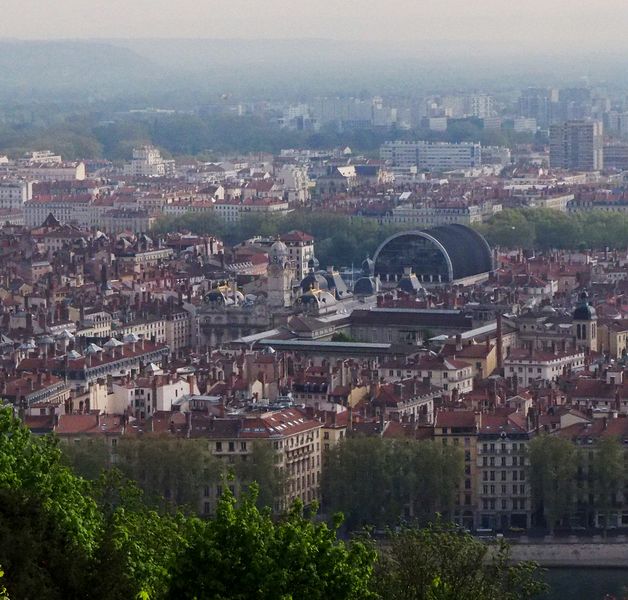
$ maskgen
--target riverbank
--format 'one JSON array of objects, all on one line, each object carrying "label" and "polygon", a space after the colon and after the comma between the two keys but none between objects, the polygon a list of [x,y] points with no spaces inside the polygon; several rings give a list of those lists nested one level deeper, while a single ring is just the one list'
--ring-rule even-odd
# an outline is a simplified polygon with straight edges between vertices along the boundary
[{"label": "riverbank", "polygon": [[558,541],[546,538],[542,541],[526,542],[522,540],[511,544],[511,556],[513,561],[535,561],[544,567],[595,568],[628,568],[628,542],[623,540],[603,541],[581,540],[575,537]]}]

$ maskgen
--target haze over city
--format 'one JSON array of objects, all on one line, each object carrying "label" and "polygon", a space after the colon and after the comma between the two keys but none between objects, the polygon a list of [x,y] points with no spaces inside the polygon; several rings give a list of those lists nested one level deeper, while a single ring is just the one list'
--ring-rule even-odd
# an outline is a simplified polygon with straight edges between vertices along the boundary
[{"label": "haze over city", "polygon": [[[63,0],[53,3],[36,0],[4,0],[0,37],[30,39],[149,38],[277,39],[326,38],[337,40],[401,42],[420,45],[427,41],[458,42],[500,47],[513,52],[530,50],[564,54],[625,49],[624,30],[628,17],[628,5],[620,0],[593,2],[566,0],[532,0],[522,3],[488,0],[472,3],[461,0],[414,2],[395,0],[383,4],[374,2],[321,0],[317,2],[288,2],[284,0],[257,2],[249,0],[200,2],[193,0],[170,2],[163,0],[111,0],[86,3],[78,0]],[[466,49],[474,53],[475,46]]]},{"label": "haze over city", "polygon": [[0,10],[0,600],[504,600],[628,600],[628,82],[625,1],[406,1],[96,0],[3,0]]}]

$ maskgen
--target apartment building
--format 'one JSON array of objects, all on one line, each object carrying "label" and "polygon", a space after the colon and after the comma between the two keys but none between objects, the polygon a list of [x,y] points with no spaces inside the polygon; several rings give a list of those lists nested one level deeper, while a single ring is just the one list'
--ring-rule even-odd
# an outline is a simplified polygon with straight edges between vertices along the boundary
[{"label": "apartment building", "polygon": [[32,181],[27,181],[0,180],[0,209],[5,210],[19,210],[23,209],[24,203],[32,199]]},{"label": "apartment building", "polygon": [[603,129],[601,121],[576,120],[550,126],[550,167],[584,171],[595,171],[600,170],[604,167],[603,156]]},{"label": "apartment building", "polygon": [[533,433],[525,415],[519,412],[515,412],[508,415],[490,414],[482,414],[477,437],[477,497],[478,511],[477,526],[484,529],[505,530],[512,528],[526,529],[530,527],[533,507],[529,471],[528,445]]},{"label": "apartment building", "polygon": [[535,384],[556,381],[558,377],[569,371],[577,372],[584,369],[585,353],[579,350],[551,352],[539,350],[517,349],[511,349],[510,354],[504,360],[504,373],[506,377],[517,376],[519,385],[527,387]]},{"label": "apartment building", "polygon": [[476,525],[475,517],[478,505],[477,499],[478,485],[477,442],[478,432],[481,420],[481,414],[469,410],[447,411],[441,410],[436,413],[433,433],[433,437],[436,442],[445,445],[451,445],[458,448],[463,452],[464,468],[463,477],[457,493],[452,517],[454,522],[468,529],[474,529]]},{"label": "apartment building", "polygon": [[422,170],[437,171],[445,171],[478,167],[482,165],[481,143],[456,143],[413,141],[389,141],[380,147],[380,159],[387,162],[393,167],[407,169],[414,167]]},{"label": "apartment building", "polygon": [[133,149],[132,160],[124,165],[124,175],[147,177],[163,177],[172,176],[175,171],[175,161],[163,159],[158,148],[148,145]]},{"label": "apartment building", "polygon": [[[291,505],[298,497],[306,506],[319,499],[322,455],[322,432],[323,424],[319,421],[308,417],[305,411],[297,408],[289,408],[281,410],[256,414],[252,413],[242,416],[210,418],[206,427],[201,431],[192,429],[192,435],[208,438],[211,452],[218,458],[232,464],[238,461],[251,460],[256,445],[267,445],[273,450],[275,467],[284,483],[283,491],[280,497],[276,500],[274,508],[276,512],[280,512]],[[217,498],[222,494],[222,487],[218,485],[205,488],[203,502],[203,513],[213,512]],[[237,482],[243,484],[248,482]]]}]

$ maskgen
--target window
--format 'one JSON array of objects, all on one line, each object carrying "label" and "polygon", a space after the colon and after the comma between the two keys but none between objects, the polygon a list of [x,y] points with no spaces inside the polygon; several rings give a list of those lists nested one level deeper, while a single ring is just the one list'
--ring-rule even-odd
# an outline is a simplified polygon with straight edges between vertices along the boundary
[{"label": "window", "polygon": [[229,452],[234,452],[235,450],[235,442],[231,441],[229,442],[228,443],[228,448]]},{"label": "window", "polygon": [[222,442],[216,442],[215,445],[216,451],[218,452],[222,452]]},{"label": "window", "polygon": [[241,451],[246,451],[247,449],[247,443],[244,441],[240,443],[240,447]]}]

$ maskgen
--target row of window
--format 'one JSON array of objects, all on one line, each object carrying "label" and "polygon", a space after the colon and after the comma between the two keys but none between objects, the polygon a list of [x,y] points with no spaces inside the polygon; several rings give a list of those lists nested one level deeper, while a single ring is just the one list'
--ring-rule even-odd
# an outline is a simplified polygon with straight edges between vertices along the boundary
[{"label": "row of window", "polygon": [[[482,499],[482,508],[485,510],[496,510],[497,502],[495,498],[488,499]],[[512,510],[526,510],[526,499],[512,499]],[[508,510],[508,500],[502,499],[500,504],[501,510]]]},{"label": "row of window", "polygon": [[[236,452],[236,441],[229,441],[227,444],[227,452]],[[223,442],[218,440],[215,444],[215,452],[223,452]],[[241,441],[239,447],[240,451],[247,451],[247,441]]]},{"label": "row of window", "polygon": [[[517,464],[524,466],[525,464],[525,456],[513,456],[512,458],[511,465],[507,464],[507,457],[501,456],[499,466],[506,467],[506,466],[517,466]],[[496,466],[495,456],[488,457],[483,455],[482,460],[482,466]]]},{"label": "row of window", "polygon": [[[500,471],[501,475],[501,480],[506,482],[507,478],[507,474],[510,472],[512,473],[512,481],[525,481],[526,477],[525,470],[512,470],[514,471]],[[484,470],[482,475],[483,481],[496,481],[496,471],[488,471]]]},{"label": "row of window", "polygon": [[[512,484],[512,495],[526,495],[526,488],[525,484]],[[489,494],[494,495],[496,494],[496,486],[492,484],[490,485],[484,484],[482,488],[482,492],[485,496]],[[506,485],[502,483],[501,488],[501,494],[504,495],[508,494]]]}]

